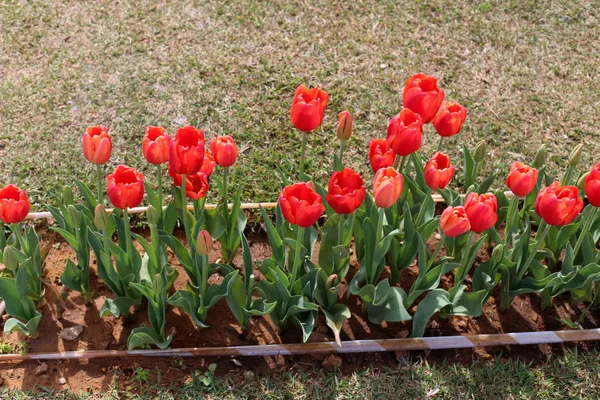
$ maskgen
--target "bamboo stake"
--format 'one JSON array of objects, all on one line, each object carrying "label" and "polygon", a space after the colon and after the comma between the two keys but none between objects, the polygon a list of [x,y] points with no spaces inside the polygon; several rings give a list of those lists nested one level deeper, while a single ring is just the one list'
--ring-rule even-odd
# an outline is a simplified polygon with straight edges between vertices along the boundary
[{"label": "bamboo stake", "polygon": [[48,353],[14,354],[0,354],[0,362],[34,360],[98,359],[103,358],[144,357],[198,357],[265,356],[312,354],[332,354],[419,350],[459,349],[466,348],[519,345],[531,345],[557,343],[578,342],[600,340],[600,329],[589,329],[585,330],[526,332],[481,335],[390,339],[343,341],[341,347],[334,342],[277,344],[266,345],[216,347],[167,349],[163,350],[97,350]]}]

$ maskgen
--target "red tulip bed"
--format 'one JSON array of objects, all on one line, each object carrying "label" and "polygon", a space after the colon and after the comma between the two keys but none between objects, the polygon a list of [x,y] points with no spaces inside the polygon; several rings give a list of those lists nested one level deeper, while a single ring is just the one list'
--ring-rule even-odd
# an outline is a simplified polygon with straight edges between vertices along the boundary
[{"label": "red tulip bed", "polygon": [[[344,165],[344,151],[352,132],[352,114],[340,112],[337,131],[341,151],[335,155],[329,184],[316,183],[304,169],[306,134],[320,126],[329,100],[326,91],[299,86],[293,98],[289,119],[303,137],[297,176],[282,177],[282,187],[274,217],[261,208],[263,233],[246,238],[247,217],[243,211],[240,191],[228,179],[228,169],[237,162],[238,150],[232,136],[212,137],[207,148],[204,132],[194,127],[181,127],[172,139],[161,127],[148,127],[142,141],[143,156],[157,168],[156,180],[150,184],[138,170],[121,164],[105,177],[103,170],[112,152],[111,136],[103,126],[88,127],[82,138],[84,158],[96,165],[97,181],[67,187],[55,206],[47,206],[53,217],[39,240],[35,225],[23,223],[31,208],[25,192],[12,184],[0,190],[0,217],[8,226],[0,235],[1,260],[0,295],[6,306],[5,339],[11,342],[30,335],[29,351],[93,350],[266,344],[295,341],[360,339],[561,328],[562,323],[595,325],[588,310],[600,294],[600,253],[595,245],[600,238],[600,163],[584,174],[577,170],[582,147],[574,149],[560,181],[545,170],[545,150],[541,148],[531,166],[515,161],[505,175],[478,176],[487,154],[484,141],[471,150],[463,146],[463,160],[452,160],[443,152],[445,144],[456,139],[467,116],[464,106],[447,101],[435,78],[418,73],[407,80],[403,95],[404,107],[389,123],[386,138],[370,140],[369,159],[375,177],[366,179]],[[426,125],[438,142],[437,151],[424,163],[419,154]],[[72,343],[57,338],[59,329],[76,324],[86,326],[82,337]],[[130,228],[130,209],[147,204],[142,231]],[[207,191],[218,190],[219,201],[215,208],[204,207]],[[450,185],[457,171],[454,165],[461,165],[462,195]],[[169,197],[163,191],[163,164],[171,177]],[[372,356],[347,356],[359,364]],[[437,207],[432,194],[442,199],[445,206]]]}]

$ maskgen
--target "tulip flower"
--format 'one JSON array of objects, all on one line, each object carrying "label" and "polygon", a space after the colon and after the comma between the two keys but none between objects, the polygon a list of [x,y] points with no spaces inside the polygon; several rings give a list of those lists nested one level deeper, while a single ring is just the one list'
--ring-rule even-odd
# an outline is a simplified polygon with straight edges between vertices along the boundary
[{"label": "tulip flower", "polygon": [[386,139],[371,139],[369,142],[369,161],[374,172],[377,172],[379,169],[392,166],[394,162],[395,156],[394,150],[390,148],[388,143]]},{"label": "tulip flower", "polygon": [[286,186],[282,191],[279,197],[279,202],[284,218],[290,223],[303,228],[307,228],[313,225],[321,216],[325,210],[320,196],[315,192],[313,183],[300,182],[292,185]]},{"label": "tulip flower", "polygon": [[353,122],[353,118],[351,113],[347,111],[342,111],[338,116],[338,124],[336,133],[337,137],[340,141],[348,141],[352,134]]},{"label": "tulip flower", "polygon": [[535,211],[547,224],[557,226],[567,225],[573,221],[581,211],[583,207],[583,202],[578,193],[578,189],[574,186],[561,186],[559,182],[553,182],[551,185],[541,190],[538,194],[535,203]]},{"label": "tulip flower", "polygon": [[420,115],[424,123],[428,123],[433,119],[441,105],[444,98],[444,91],[438,88],[436,79],[421,73],[417,73],[408,79],[404,87],[403,98],[404,107],[409,109]]},{"label": "tulip flower", "polygon": [[442,152],[436,152],[426,164],[424,168],[424,174],[426,183],[432,190],[443,189],[445,188],[454,175],[455,171],[455,167],[451,165],[449,156]]},{"label": "tulip flower", "polygon": [[422,141],[422,129],[423,121],[420,115],[405,107],[401,112],[390,120],[387,131],[387,140],[389,145],[397,155],[405,156],[415,152],[420,149]]},{"label": "tulip flower", "polygon": [[341,171],[337,171],[332,174],[329,182],[328,193],[326,197],[326,201],[334,210],[338,214],[352,214],[362,203],[366,194],[366,190],[363,184],[363,180],[361,176],[351,169],[346,168]]},{"label": "tulip flower", "polygon": [[1,189],[0,190],[0,219],[6,224],[18,223],[24,220],[28,214],[30,209],[30,204],[26,194],[25,190],[20,190],[17,186],[10,184]]},{"label": "tulip flower", "polygon": [[159,165],[169,161],[169,148],[171,141],[171,137],[166,133],[164,127],[148,126],[142,141],[142,153],[148,162],[154,165]]},{"label": "tulip flower", "polygon": [[465,197],[464,207],[473,232],[480,233],[494,226],[498,219],[497,209],[498,209],[496,196],[490,193],[478,195],[477,193],[471,192]]},{"label": "tulip flower", "polygon": [[301,84],[296,90],[294,96],[290,113],[290,117],[291,121],[296,128],[303,132],[309,132],[315,129],[321,125],[323,118],[325,109],[328,103],[328,94],[324,91],[317,87],[310,89]]},{"label": "tulip flower", "polygon": [[527,196],[534,188],[537,182],[538,176],[538,170],[530,167],[520,162],[513,162],[510,167],[510,171],[506,179],[506,184],[515,195],[515,196],[522,197]]},{"label": "tulip flower", "polygon": [[213,157],[209,152],[205,152],[203,163],[199,173],[203,173],[206,177],[207,179],[211,176],[214,171],[216,164],[216,163]]},{"label": "tulip flower", "polygon": [[209,232],[205,230],[201,230],[198,234],[196,242],[196,251],[199,256],[204,256],[209,254],[213,247],[213,241],[212,237]]},{"label": "tulip flower", "polygon": [[462,205],[455,207],[447,207],[442,213],[439,224],[443,234],[448,237],[453,238],[467,232],[471,229],[471,225],[465,209]]},{"label": "tulip flower", "polygon": [[585,192],[588,200],[590,204],[595,207],[600,207],[600,162],[597,162],[592,168],[590,172],[587,176],[585,180]]},{"label": "tulip flower", "polygon": [[234,164],[238,155],[238,149],[235,144],[234,139],[230,136],[220,136],[210,139],[210,149],[213,155],[215,161],[219,166],[224,167],[229,167]]},{"label": "tulip flower", "polygon": [[[185,175],[186,178],[185,193],[187,197],[193,200],[198,200],[201,198],[205,197],[209,189],[209,185],[207,176],[203,172],[199,172],[192,175]],[[173,185],[177,187],[181,187],[182,183],[182,179],[183,175],[174,173],[169,166],[168,172],[173,180]]]},{"label": "tulip flower", "polygon": [[449,137],[459,133],[465,120],[466,120],[467,112],[465,107],[457,103],[443,102],[432,121],[432,123],[439,135],[443,137]]},{"label": "tulip flower", "polygon": [[174,139],[170,144],[169,151],[169,165],[173,172],[178,174],[193,175],[199,171],[203,163],[205,142],[204,137],[204,133],[200,130],[190,126],[178,129]]},{"label": "tulip flower", "polygon": [[82,138],[82,145],[85,158],[90,162],[99,165],[105,164],[110,158],[112,147],[111,137],[106,128],[102,126],[92,126],[87,128]]},{"label": "tulip flower", "polygon": [[373,185],[374,199],[377,206],[381,208],[387,208],[394,204],[402,194],[403,186],[403,178],[401,174],[396,171],[393,167],[389,167],[385,168],[382,168],[378,170],[375,176]]},{"label": "tulip flower", "polygon": [[112,204],[116,207],[121,209],[137,207],[141,202],[144,194],[144,179],[143,175],[133,168],[120,163],[113,173],[108,175],[107,179],[108,185],[107,194]]}]

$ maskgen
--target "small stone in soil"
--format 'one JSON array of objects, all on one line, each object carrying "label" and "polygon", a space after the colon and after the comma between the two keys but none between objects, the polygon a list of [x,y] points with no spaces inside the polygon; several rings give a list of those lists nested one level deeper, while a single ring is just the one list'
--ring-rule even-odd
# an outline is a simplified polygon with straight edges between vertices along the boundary
[{"label": "small stone in soil", "polygon": [[339,368],[342,364],[342,358],[336,355],[328,355],[322,363],[322,366],[327,369]]},{"label": "small stone in soil", "polygon": [[64,377],[60,377],[62,378],[59,378],[57,382],[61,385],[63,385],[67,383],[67,381]]},{"label": "small stone in soil", "polygon": [[40,375],[48,371],[49,368],[47,363],[43,363],[39,365],[38,365],[35,370],[35,375]]},{"label": "small stone in soil", "polygon": [[75,340],[80,336],[83,331],[83,326],[79,325],[76,325],[71,327],[65,328],[60,331],[60,335],[62,339],[71,341]]}]

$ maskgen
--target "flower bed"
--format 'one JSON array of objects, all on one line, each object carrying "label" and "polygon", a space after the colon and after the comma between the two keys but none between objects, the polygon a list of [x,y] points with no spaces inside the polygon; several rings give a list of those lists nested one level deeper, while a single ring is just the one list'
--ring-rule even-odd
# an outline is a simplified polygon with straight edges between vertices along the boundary
[{"label": "flower bed", "polygon": [[[48,228],[66,241],[74,253],[58,265],[50,263],[54,250],[48,242],[40,242],[33,227],[21,224],[30,209],[25,192],[10,184],[0,191],[0,218],[10,226],[10,235],[0,236],[4,269],[0,282],[0,294],[9,315],[3,330],[36,337],[47,333],[48,316],[36,308],[44,298],[57,305],[53,318],[62,321],[76,309],[94,339],[107,334],[120,339],[94,342],[93,347],[163,348],[194,342],[206,335],[226,340],[224,346],[250,341],[308,341],[315,329],[341,343],[342,337],[353,338],[357,327],[376,338],[378,329],[388,336],[405,335],[419,338],[442,321],[457,321],[456,317],[481,317],[497,307],[500,318],[511,313],[515,297],[521,303],[541,298],[540,309],[546,309],[560,295],[580,304],[592,304],[599,292],[595,287],[600,275],[596,245],[600,230],[596,207],[600,206],[598,164],[585,176],[577,171],[582,146],[574,149],[562,181],[556,181],[544,168],[545,151],[541,148],[531,166],[514,162],[504,181],[514,195],[508,197],[494,175],[482,178],[477,175],[487,155],[484,141],[471,150],[464,146],[461,175],[466,196],[449,187],[457,169],[442,149],[456,138],[467,116],[465,107],[446,101],[434,78],[419,73],[407,80],[403,95],[404,107],[388,124],[387,138],[370,141],[369,158],[375,174],[371,191],[366,191],[363,176],[343,166],[345,145],[352,132],[352,115],[340,112],[337,133],[341,151],[334,156],[331,177],[326,189],[303,171],[307,133],[320,127],[329,97],[322,89],[300,86],[294,95],[290,116],[292,123],[303,133],[298,177],[282,177],[282,187],[274,220],[261,208],[265,236],[260,257],[245,237],[247,217],[241,209],[241,192],[231,188],[227,173],[238,157],[237,145],[230,136],[212,137],[207,152],[204,133],[193,127],[180,128],[173,139],[160,127],[149,127],[141,143],[145,159],[158,167],[156,186],[133,168],[121,164],[104,179],[103,165],[111,158],[111,135],[102,127],[89,127],[82,139],[84,157],[98,167],[95,194],[84,182],[76,182],[79,201],[71,188],[66,188],[56,207],[48,207],[55,223]],[[424,127],[430,122],[439,137],[438,151],[424,164],[419,157]],[[146,234],[130,231],[130,211],[145,200],[149,205],[145,216]],[[164,162],[172,179],[171,200],[165,205],[162,181]],[[214,209],[204,207],[209,183],[219,191],[220,201]],[[441,195],[448,208],[436,212],[433,193]],[[559,318],[574,325],[575,312],[564,309]],[[235,331],[238,341],[214,325]],[[103,188],[114,209],[107,213]],[[267,326],[263,339],[256,339],[261,326]],[[106,330],[101,318],[111,322],[113,329]]]}]

